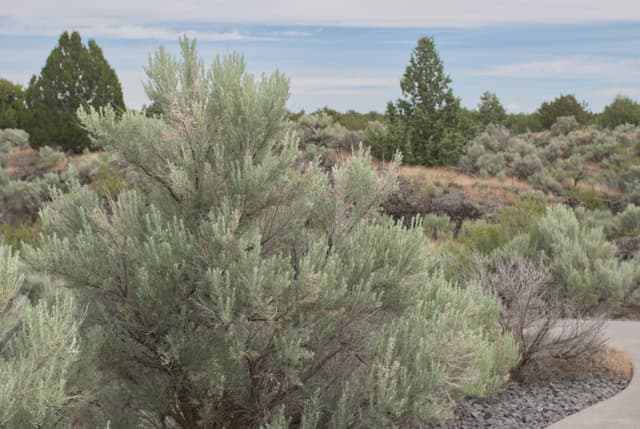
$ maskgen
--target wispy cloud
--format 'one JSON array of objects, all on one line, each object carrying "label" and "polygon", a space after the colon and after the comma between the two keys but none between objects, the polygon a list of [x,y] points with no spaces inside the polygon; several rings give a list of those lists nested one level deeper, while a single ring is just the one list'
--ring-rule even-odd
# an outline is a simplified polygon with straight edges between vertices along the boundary
[{"label": "wispy cloud", "polygon": [[547,78],[605,77],[612,77],[630,79],[640,78],[640,59],[615,59],[579,57],[571,58],[552,58],[526,62],[499,65],[483,70],[474,71],[468,73],[479,76],[506,77]]},{"label": "wispy cloud", "polygon": [[[78,31],[89,37],[100,37],[113,39],[136,40],[153,40],[174,41],[184,34],[202,41],[219,41],[223,42],[234,41],[264,41],[277,39],[275,35],[270,37],[252,35],[236,31],[217,32],[213,31],[187,31],[176,30],[164,27],[132,25],[115,25],[96,24],[92,25],[72,25],[67,27]],[[0,27],[0,35],[27,36],[58,36],[61,31],[60,27],[55,25],[43,25],[39,26],[29,25],[18,26],[10,23]]]},{"label": "wispy cloud", "polygon": [[284,37],[288,38],[303,37],[309,37],[314,35],[314,32],[309,31],[291,30],[288,30],[284,31],[277,31],[270,33],[275,37]]},{"label": "wispy cloud", "polygon": [[88,18],[106,20],[110,23],[160,23],[170,21],[195,22],[253,23],[285,25],[322,25],[392,27],[473,27],[496,24],[549,23],[578,23],[640,20],[640,8],[635,0],[538,0],[534,2],[494,0],[451,0],[444,2],[417,0],[405,0],[400,4],[386,0],[331,0],[317,1],[281,0],[277,2],[262,0],[213,1],[185,0],[179,2],[164,0],[119,0],[78,2],[74,0],[23,0],[3,2],[0,8],[0,16],[10,17],[24,24],[30,23],[36,26],[53,23],[67,27]]}]

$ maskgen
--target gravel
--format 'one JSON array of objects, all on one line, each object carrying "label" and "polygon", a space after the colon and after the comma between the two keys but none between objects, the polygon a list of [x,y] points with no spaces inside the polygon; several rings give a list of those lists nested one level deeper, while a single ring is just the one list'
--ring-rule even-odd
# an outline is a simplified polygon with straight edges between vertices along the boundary
[{"label": "gravel", "polygon": [[545,428],[555,422],[616,394],[627,386],[629,380],[611,375],[600,375],[581,379],[556,381],[541,385],[526,385],[513,381],[507,382],[499,393],[488,398],[476,399],[460,405],[455,409],[456,419],[438,425],[423,424],[414,429],[478,429],[483,428],[508,429],[532,429]]}]

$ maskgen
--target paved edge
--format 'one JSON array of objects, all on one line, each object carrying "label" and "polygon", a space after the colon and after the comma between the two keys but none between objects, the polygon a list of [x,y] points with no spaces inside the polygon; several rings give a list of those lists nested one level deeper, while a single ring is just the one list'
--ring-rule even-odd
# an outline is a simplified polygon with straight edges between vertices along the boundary
[{"label": "paved edge", "polygon": [[548,429],[636,429],[640,428],[640,377],[638,373],[640,369],[640,321],[608,321],[606,327],[606,336],[608,340],[607,344],[627,353],[630,358],[634,371],[631,381],[625,389],[616,395],[557,422],[548,427]]}]

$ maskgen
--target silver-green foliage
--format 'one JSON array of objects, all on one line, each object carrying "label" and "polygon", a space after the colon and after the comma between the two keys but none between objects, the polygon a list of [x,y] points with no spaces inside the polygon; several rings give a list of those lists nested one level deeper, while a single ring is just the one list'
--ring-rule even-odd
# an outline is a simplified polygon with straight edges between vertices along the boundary
[{"label": "silver-green foliage", "polygon": [[532,227],[530,246],[532,252],[543,252],[548,257],[552,278],[550,285],[556,293],[574,303],[580,310],[593,311],[609,308],[619,303],[624,293],[631,286],[636,268],[634,262],[619,262],[615,256],[615,246],[607,241],[601,227],[592,227],[581,225],[573,211],[565,206],[560,205],[548,208],[546,215]]},{"label": "silver-green foliage", "polygon": [[65,391],[66,380],[77,356],[78,346],[76,339],[77,323],[74,318],[74,303],[68,293],[58,293],[52,297],[42,299],[33,305],[22,291],[24,276],[21,272],[17,255],[12,255],[11,250],[0,243],[0,428],[12,428],[57,427],[62,421],[60,411],[69,400]]},{"label": "silver-green foliage", "polygon": [[543,169],[543,165],[536,146],[518,137],[513,137],[505,127],[489,125],[484,132],[475,138],[466,148],[466,152],[460,160],[460,164],[468,171],[485,176],[494,176],[505,175],[525,179]]},{"label": "silver-green foliage", "polygon": [[19,129],[0,129],[0,155],[7,152],[11,149],[17,147],[24,147],[28,146],[29,136],[27,132],[23,130]]},{"label": "silver-green foliage", "polygon": [[550,130],[553,135],[557,136],[561,135],[565,135],[572,131],[576,130],[579,126],[578,122],[574,116],[562,116],[557,118],[555,123],[551,126]]},{"label": "silver-green foliage", "polygon": [[357,148],[363,137],[362,133],[351,131],[340,124],[335,122],[332,117],[323,112],[311,114],[302,116],[297,123],[297,129],[300,140],[302,146],[313,145],[319,148],[334,148],[351,150]]},{"label": "silver-green foliage", "polygon": [[28,223],[36,217],[39,209],[48,198],[49,190],[52,188],[65,189],[70,181],[74,179],[76,174],[75,170],[71,169],[58,173],[47,173],[40,177],[35,178],[31,180],[12,180],[3,168],[0,166],[0,221],[5,221],[12,224]]},{"label": "silver-green foliage", "polygon": [[182,39],[181,61],[160,50],[149,60],[147,93],[166,112],[161,120],[128,111],[120,116],[112,111],[81,113],[81,120],[104,149],[117,154],[137,175],[134,188],[106,205],[85,187],[75,184],[68,194],[55,191],[52,204],[41,213],[48,235],[32,258],[45,270],[64,278],[82,306],[88,306],[85,335],[92,343],[95,374],[88,386],[99,405],[80,412],[90,426],[110,421],[116,427],[222,428],[227,427],[386,427],[403,422],[439,418],[450,413],[451,399],[463,394],[483,394],[495,389],[516,358],[514,342],[498,330],[499,305],[477,288],[460,289],[428,271],[429,256],[420,229],[406,229],[378,216],[378,207],[397,186],[394,164],[379,175],[371,166],[371,158],[363,152],[333,168],[330,178],[313,165],[301,175],[292,168],[299,154],[295,134],[287,121],[288,82],[279,72],[257,79],[246,72],[244,60],[236,55],[216,59],[208,72],[196,55],[194,43]]},{"label": "silver-green foliage", "polygon": [[425,235],[429,238],[435,240],[446,240],[453,237],[455,229],[455,225],[451,220],[449,216],[445,214],[428,213],[423,219],[422,223]]},{"label": "silver-green foliage", "polygon": [[636,236],[640,235],[640,207],[630,203],[624,210],[616,215],[613,220],[614,228],[614,237],[631,236]]}]

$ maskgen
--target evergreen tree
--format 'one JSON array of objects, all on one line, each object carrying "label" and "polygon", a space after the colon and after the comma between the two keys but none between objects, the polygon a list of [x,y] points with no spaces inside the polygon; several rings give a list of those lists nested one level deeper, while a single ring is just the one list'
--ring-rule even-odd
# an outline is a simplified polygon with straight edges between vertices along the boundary
[{"label": "evergreen tree", "polygon": [[485,127],[490,124],[499,125],[503,124],[507,117],[506,112],[498,97],[494,94],[487,91],[482,94],[477,110],[480,122]]},{"label": "evergreen tree", "polygon": [[88,189],[75,184],[68,194],[54,193],[52,204],[41,213],[47,234],[33,261],[63,278],[87,312],[85,339],[92,345],[95,375],[86,382],[97,405],[81,411],[86,427],[103,426],[108,419],[114,427],[231,428],[305,428],[386,427],[419,419],[438,419],[450,413],[450,399],[465,394],[483,394],[495,388],[515,358],[514,343],[497,329],[500,306],[476,288],[458,289],[430,271],[421,229],[407,229],[380,216],[378,207],[396,187],[395,164],[378,175],[363,152],[332,169],[331,179],[314,164],[297,173],[294,166],[299,153],[286,106],[289,91],[286,77],[277,73],[257,79],[246,73],[244,60],[236,55],[217,59],[207,73],[193,43],[183,38],[181,61],[160,49],[149,61],[147,93],[164,113],[160,118],[128,111],[119,118],[112,108],[80,114],[83,122],[101,146],[129,164],[135,189],[120,193],[117,199],[106,204]]},{"label": "evergreen tree", "polygon": [[588,123],[591,118],[591,114],[587,109],[586,103],[577,101],[575,95],[562,95],[550,102],[543,102],[536,112],[540,123],[543,129],[550,129],[552,125],[556,122],[559,117],[573,116],[577,120],[579,124],[584,125]]},{"label": "evergreen tree", "polygon": [[612,129],[620,125],[627,124],[640,125],[640,103],[634,101],[628,97],[622,96],[617,96],[613,102],[605,107],[599,119],[601,125]]},{"label": "evergreen tree", "polygon": [[463,121],[459,99],[454,96],[450,87],[451,79],[444,73],[444,68],[432,38],[425,37],[420,39],[417,46],[413,51],[410,60],[400,84],[403,96],[394,104],[390,102],[386,111],[390,129],[391,146],[395,149],[405,148],[410,144],[410,151],[403,152],[405,161],[427,165],[439,165],[455,163],[461,154],[471,127]]},{"label": "evergreen tree", "polygon": [[81,151],[91,145],[86,131],[82,129],[76,116],[76,110],[81,106],[101,107],[110,106],[119,111],[125,110],[121,87],[116,74],[105,59],[101,49],[94,40],[89,40],[88,46],[84,47],[79,32],[64,32],[59,39],[58,45],[52,50],[39,76],[33,76],[26,93],[29,116],[26,127],[31,137],[30,141],[33,147],[58,146],[66,150]]},{"label": "evergreen tree", "polygon": [[23,125],[25,109],[24,91],[20,85],[15,84],[8,80],[0,78],[0,129],[12,128],[13,129],[21,128]]},{"label": "evergreen tree", "polygon": [[33,305],[23,290],[24,276],[21,272],[17,255],[12,255],[11,249],[3,245],[0,237],[0,428],[16,428],[57,427],[62,421],[60,411],[69,401],[65,391],[65,382],[71,368],[76,360],[77,350],[77,325],[74,319],[74,304],[69,295],[59,293],[51,299],[44,298]]}]

